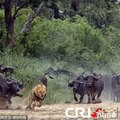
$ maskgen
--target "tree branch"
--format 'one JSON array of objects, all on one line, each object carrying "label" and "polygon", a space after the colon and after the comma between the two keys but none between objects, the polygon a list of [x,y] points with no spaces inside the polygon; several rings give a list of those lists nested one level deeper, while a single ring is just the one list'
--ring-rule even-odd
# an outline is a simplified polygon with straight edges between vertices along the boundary
[{"label": "tree branch", "polygon": [[28,14],[28,18],[27,21],[23,27],[21,31],[22,34],[24,31],[28,31],[28,29],[30,25],[33,20],[38,14],[40,10],[44,4],[44,0],[42,3],[41,2],[38,8],[37,8],[35,12],[32,16],[31,18]]},{"label": "tree branch", "polygon": [[21,16],[23,14],[18,14],[20,15],[16,15],[15,18],[16,20],[16,18]]},{"label": "tree branch", "polygon": [[15,0],[15,11],[16,13],[16,9],[17,5],[16,4],[17,4],[16,1],[17,0]]},{"label": "tree branch", "polygon": [[14,15],[13,16],[14,21],[15,19],[17,14],[20,9],[24,7],[24,6],[28,4],[28,2],[26,2],[16,10],[15,11]]},{"label": "tree branch", "polygon": [[106,3],[109,8],[110,6],[110,5],[109,2],[108,4],[109,0],[105,0]]}]

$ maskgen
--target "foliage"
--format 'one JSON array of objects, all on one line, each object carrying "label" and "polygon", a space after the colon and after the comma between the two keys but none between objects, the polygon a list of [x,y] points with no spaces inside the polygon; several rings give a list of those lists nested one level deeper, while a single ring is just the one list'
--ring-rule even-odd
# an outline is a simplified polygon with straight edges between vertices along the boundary
[{"label": "foliage", "polygon": [[[49,67],[53,67],[56,70],[58,65],[60,69],[68,70],[72,72],[78,73],[80,74],[85,70],[85,73],[89,74],[89,71],[88,71],[78,66],[77,67],[73,64],[71,64],[67,62],[54,60],[55,61],[46,58],[44,57],[40,57],[39,59],[35,58],[23,57],[23,55],[21,54],[17,55],[16,53],[12,53],[10,49],[6,48],[3,53],[0,54],[0,63],[4,63],[5,66],[8,65],[12,66],[15,72],[7,77],[12,77],[16,78],[20,83],[22,78],[24,81],[24,88],[20,91],[23,95],[23,98],[14,97],[13,100],[18,99],[19,102],[26,100],[25,102],[28,102],[28,97],[29,93],[33,87],[37,85],[37,84],[41,84],[41,83],[38,79],[33,76],[36,74],[41,74],[43,75],[45,70],[49,68]],[[55,79],[50,79],[46,74],[46,76],[48,80],[47,93],[44,104],[48,104],[57,103],[69,101],[74,101],[74,98],[72,88],[69,88],[68,85],[68,76],[62,74],[58,76],[53,75],[49,74]],[[106,72],[106,74],[111,74],[111,71],[107,70],[110,69],[119,70],[119,68],[120,62],[116,63],[112,63],[110,67],[109,65],[109,68],[102,68],[102,71],[100,72],[99,68],[97,71],[98,72],[102,73]],[[74,79],[71,79],[71,83],[72,81]],[[28,82],[29,80],[29,84]]]},{"label": "foliage", "polygon": [[[34,26],[26,33],[20,38],[19,42],[20,43],[16,42],[17,46],[13,48],[16,49],[24,49],[24,55],[30,55],[34,57],[38,57],[42,55],[45,56],[49,57],[53,59],[63,60],[69,62],[73,64],[76,63],[76,65],[82,66],[83,68],[91,70],[97,67],[101,67],[105,65],[113,60],[113,58],[112,58],[115,54],[113,51],[111,44],[107,44],[106,41],[103,36],[102,32],[98,29],[93,28],[89,25],[87,20],[86,19],[79,16],[76,16],[72,19],[74,19],[74,23],[69,24],[71,20],[68,17],[67,19],[63,21],[59,19],[58,20],[54,19],[51,21],[45,19],[38,23],[34,21]],[[40,19],[39,17],[38,20]],[[111,61],[110,60],[111,57]]]},{"label": "foliage", "polygon": [[[54,59],[65,61],[69,63],[74,64],[90,71],[94,71],[95,68],[100,68],[100,69],[104,66],[109,66],[111,62],[113,62],[115,57],[116,57],[119,52],[117,52],[117,47],[119,47],[118,42],[119,35],[117,31],[119,31],[120,30],[114,27],[105,28],[105,26],[103,26],[101,30],[97,28],[91,26],[88,21],[85,17],[81,17],[77,15],[72,18],[73,23],[69,17],[64,20],[56,19],[52,19],[51,21],[46,19],[41,19],[40,17],[36,17],[33,21],[29,29],[29,31],[23,34],[19,34],[23,26],[27,19],[28,15],[28,13],[33,14],[33,12],[30,8],[28,9],[24,8],[19,11],[17,15],[21,15],[15,20],[14,28],[15,27],[14,45],[11,50],[12,52],[16,51],[18,54],[22,54],[21,53],[25,56],[30,56],[39,58],[41,56],[46,56],[46,57],[54,60]],[[12,11],[14,12],[14,7]],[[4,21],[1,22],[4,23]]]}]

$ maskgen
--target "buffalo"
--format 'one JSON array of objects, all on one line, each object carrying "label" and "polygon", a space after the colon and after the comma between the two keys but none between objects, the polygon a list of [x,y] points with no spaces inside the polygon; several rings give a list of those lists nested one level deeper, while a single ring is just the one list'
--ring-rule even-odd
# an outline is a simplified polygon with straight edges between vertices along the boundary
[{"label": "buffalo", "polygon": [[1,97],[6,98],[7,99],[9,104],[11,104],[12,103],[11,98],[17,96],[22,97],[23,95],[16,93],[20,91],[20,89],[23,89],[23,85],[24,81],[22,79],[22,83],[19,83],[18,80],[14,79],[16,78],[9,77],[7,78],[1,79],[0,84],[0,89]]},{"label": "buffalo", "polygon": [[45,73],[50,74],[57,76],[59,76],[60,72],[59,74],[59,68],[58,70],[54,70],[54,68],[50,67],[46,70],[45,71],[44,73],[47,74]]},{"label": "buffalo", "polygon": [[51,73],[56,76],[59,76],[60,74],[64,74],[72,78],[76,79],[76,78],[80,75],[73,72],[71,72],[67,70],[62,70],[64,69],[60,70],[59,68],[56,70],[53,69],[55,68],[49,67],[46,71],[45,69],[45,73],[51,74]]},{"label": "buffalo", "polygon": [[78,100],[76,96],[76,93],[80,95],[81,96],[80,99],[79,103],[81,103],[83,100],[83,98],[86,93],[86,81],[82,80],[84,79],[83,76],[84,72],[83,71],[82,75],[81,75],[71,83],[69,81],[71,80],[68,80],[68,84],[69,82],[68,87],[73,87],[74,100],[77,102],[78,102]]},{"label": "buffalo", "polygon": [[104,88],[103,92],[107,94],[105,94],[107,100],[108,98],[109,100],[109,93],[110,95],[110,100],[112,100],[113,96],[113,92],[111,87],[112,79],[112,75],[102,75],[101,79],[104,81]]},{"label": "buffalo", "polygon": [[[45,75],[38,74],[40,75],[33,75],[40,80],[46,87],[47,85],[47,78],[45,77],[48,73],[43,74]],[[49,76],[49,78],[53,79],[53,77]]]},{"label": "buffalo", "polygon": [[[103,76],[99,75],[95,74],[97,73],[93,73],[93,75],[89,75],[85,77],[86,76],[83,76],[85,81],[86,81],[86,89],[88,97],[88,103],[89,105],[91,98],[93,102],[98,102],[99,103],[102,101],[99,99],[104,88],[104,84],[103,80],[99,79]],[[95,100],[96,94],[97,96],[97,100]]]},{"label": "buffalo", "polygon": [[112,75],[102,75],[101,79],[104,81],[104,88],[103,92],[107,94],[105,94],[106,99],[109,99],[109,93],[110,95],[110,100],[113,100],[113,95],[114,97],[113,91],[111,86],[112,82],[112,77],[113,75],[117,75],[115,72],[114,73],[112,69],[111,72],[112,70]]},{"label": "buffalo", "polygon": [[114,95],[114,99],[113,100],[115,103],[115,98],[117,98],[117,102],[118,102],[120,98],[119,99],[120,95],[120,74],[116,75],[118,74],[114,74],[112,78],[112,82],[111,85]]}]

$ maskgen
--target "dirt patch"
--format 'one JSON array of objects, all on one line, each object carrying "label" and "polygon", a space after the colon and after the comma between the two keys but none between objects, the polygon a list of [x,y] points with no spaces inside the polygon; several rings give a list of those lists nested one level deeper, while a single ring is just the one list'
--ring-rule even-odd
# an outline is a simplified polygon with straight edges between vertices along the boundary
[{"label": "dirt patch", "polygon": [[[75,120],[74,119],[67,118],[65,114],[66,109],[69,108],[74,108],[74,109],[79,107],[80,108],[85,108],[86,112],[88,109],[89,108],[91,108],[92,113],[97,108],[101,108],[107,110],[105,111],[111,113],[115,112],[117,115],[117,107],[118,107],[120,106],[120,103],[107,102],[96,104],[75,104],[74,102],[72,103],[62,103],[58,104],[44,105],[39,108],[35,108],[35,110],[31,110],[29,111],[25,110],[26,105],[21,105],[23,106],[19,105],[21,106],[21,111],[20,109],[18,110],[0,110],[0,115],[27,115],[29,120],[69,120],[67,119],[71,120]],[[82,118],[81,115],[78,115],[78,118],[76,120],[86,120]],[[72,111],[68,114],[72,115],[75,115],[74,111]],[[118,114],[120,111],[120,109],[118,108]],[[87,115],[87,111],[85,114]],[[110,119],[112,120],[112,118],[108,118]],[[118,118],[114,119],[115,120]],[[104,120],[103,118],[102,120]],[[119,117],[120,119],[120,116]]]}]

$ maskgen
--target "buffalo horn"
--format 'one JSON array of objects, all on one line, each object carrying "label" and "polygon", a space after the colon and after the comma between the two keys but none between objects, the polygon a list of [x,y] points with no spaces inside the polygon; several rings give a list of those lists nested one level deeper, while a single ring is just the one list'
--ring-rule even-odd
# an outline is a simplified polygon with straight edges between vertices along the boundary
[{"label": "buffalo horn", "polygon": [[117,74],[115,75],[112,76],[115,77],[120,76],[120,74]]},{"label": "buffalo horn", "polygon": [[69,78],[68,83],[71,83],[69,81],[71,80]]},{"label": "buffalo horn", "polygon": [[1,68],[3,64],[0,64],[0,66]]},{"label": "buffalo horn", "polygon": [[44,75],[50,74],[46,72],[45,73]]},{"label": "buffalo horn", "polygon": [[93,75],[94,78],[96,79],[100,79],[102,77],[101,73],[99,77],[98,75],[98,77]]},{"label": "buffalo horn", "polygon": [[112,74],[114,74],[113,70],[111,70]]},{"label": "buffalo horn", "polygon": [[21,79],[22,81],[21,85],[23,85],[24,82],[23,79]]},{"label": "buffalo horn", "polygon": [[82,74],[82,77],[85,78],[87,77],[85,76],[84,75],[85,70]]},{"label": "buffalo horn", "polygon": [[114,76],[114,77],[118,76],[115,72],[114,73],[112,69],[111,72],[112,72],[112,76]]},{"label": "buffalo horn", "polygon": [[78,80],[76,81],[82,84],[85,82],[79,81]]},{"label": "buffalo horn", "polygon": [[14,80],[10,81],[6,81],[6,80],[4,81],[8,84],[11,84],[15,82]]},{"label": "buffalo horn", "polygon": [[49,78],[54,79],[53,77],[49,76]]}]

